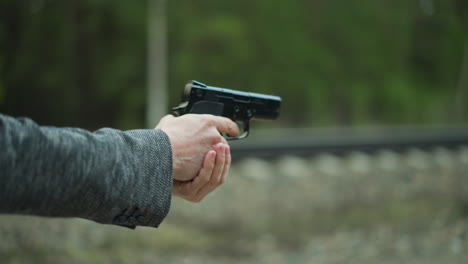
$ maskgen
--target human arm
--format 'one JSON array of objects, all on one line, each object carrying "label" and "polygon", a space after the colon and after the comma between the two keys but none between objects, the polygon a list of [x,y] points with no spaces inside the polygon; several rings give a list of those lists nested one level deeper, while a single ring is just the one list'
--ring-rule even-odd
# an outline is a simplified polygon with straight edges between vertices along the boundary
[{"label": "human arm", "polygon": [[[40,127],[31,120],[22,118],[18,119],[0,115],[0,183],[0,213],[30,214],[46,216],[81,217],[103,223],[124,225],[133,227],[137,225],[158,226],[169,210],[173,180],[174,182],[174,194],[191,201],[199,201],[221,183],[226,176],[230,161],[223,153],[230,151],[217,130],[234,134],[238,133],[237,127],[231,121],[213,116],[193,115],[182,118],[167,117],[161,120],[158,130],[146,130],[122,131],[111,129],[102,129],[92,133],[81,129],[71,128]],[[205,160],[202,167],[203,157],[211,157],[215,151],[216,158]],[[172,152],[171,142],[175,144]],[[180,162],[171,162],[177,158]],[[191,162],[183,162],[186,158]]]},{"label": "human arm", "polygon": [[167,214],[170,205],[172,188],[172,156],[170,140],[162,130],[144,130],[122,131],[106,128],[93,133],[77,128],[42,127],[30,120],[23,118],[16,119],[0,114],[0,201],[0,213],[30,214],[45,216],[80,217],[103,223],[131,226],[140,225],[157,227]]}]

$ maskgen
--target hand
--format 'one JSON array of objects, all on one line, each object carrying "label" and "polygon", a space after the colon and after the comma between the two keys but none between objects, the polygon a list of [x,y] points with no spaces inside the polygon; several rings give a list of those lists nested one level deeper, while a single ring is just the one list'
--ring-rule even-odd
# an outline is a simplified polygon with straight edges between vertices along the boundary
[{"label": "hand", "polygon": [[206,195],[214,190],[222,184],[223,184],[228,174],[231,162],[230,147],[224,143],[220,143],[215,146],[214,150],[210,150],[205,156],[203,166],[196,177],[190,181],[182,181],[174,180],[173,189],[173,194],[189,201],[196,202],[200,202]]},{"label": "hand", "polygon": [[188,181],[194,179],[201,169],[208,152],[220,143],[227,145],[226,140],[219,133],[228,133],[231,136],[238,136],[239,130],[237,124],[228,118],[210,115],[187,114],[180,117],[175,117],[171,115],[165,116],[156,127],[156,129],[162,129],[168,136],[172,145],[173,163],[173,179],[179,181]]}]

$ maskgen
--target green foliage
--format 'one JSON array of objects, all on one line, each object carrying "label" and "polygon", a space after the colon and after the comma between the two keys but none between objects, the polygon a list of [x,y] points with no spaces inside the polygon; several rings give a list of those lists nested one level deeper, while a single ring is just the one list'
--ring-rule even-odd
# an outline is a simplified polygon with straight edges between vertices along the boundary
[{"label": "green foliage", "polygon": [[[176,105],[186,80],[195,79],[212,85],[236,89],[281,95],[284,100],[281,119],[277,124],[291,126],[427,123],[448,122],[453,115],[457,84],[459,80],[464,48],[468,40],[468,6],[464,0],[428,1],[434,8],[432,13],[422,6],[424,1],[409,1],[405,0],[385,1],[362,0],[356,1],[294,1],[272,0],[244,1],[219,1],[213,0],[185,1],[168,1],[169,65],[170,105]],[[145,103],[147,31],[147,7],[145,1],[78,1],[22,1],[5,0],[0,3],[0,111],[14,115],[27,115],[40,122],[58,125],[76,125],[92,128],[111,126],[122,128],[134,128],[143,126]]]},{"label": "green foliage", "polygon": [[299,1],[291,2],[275,0],[249,2],[242,1],[228,5],[214,4],[214,1],[203,1],[217,6],[212,9],[195,2],[173,5],[170,10],[175,33],[170,36],[172,45],[171,56],[177,58],[171,65],[171,90],[180,87],[180,78],[185,79],[197,78],[210,84],[282,95],[284,99],[282,121],[288,125],[312,125],[339,124],[447,122],[454,99],[466,35],[464,31],[463,11],[457,13],[454,8],[460,1],[447,1],[436,6],[434,15],[425,15],[417,2],[400,0],[389,3],[367,0],[346,2],[338,1]]},{"label": "green foliage", "polygon": [[[130,3],[123,1],[75,1],[7,1],[0,4],[2,22],[0,26],[2,48],[1,53],[1,80],[5,89],[5,100],[0,103],[0,111],[15,115],[26,115],[43,124],[78,126],[94,129],[103,126],[117,126],[121,128],[142,127],[143,118],[145,85],[146,29],[146,10],[144,2],[137,1]],[[133,118],[127,117],[131,113]]]}]

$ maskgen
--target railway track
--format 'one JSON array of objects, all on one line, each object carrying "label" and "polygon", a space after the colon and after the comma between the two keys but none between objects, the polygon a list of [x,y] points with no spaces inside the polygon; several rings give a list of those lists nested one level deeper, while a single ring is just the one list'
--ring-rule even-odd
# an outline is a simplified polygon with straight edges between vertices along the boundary
[{"label": "railway track", "polygon": [[468,126],[436,126],[414,127],[407,126],[403,127],[345,128],[310,129],[285,129],[270,131],[257,131],[253,129],[250,136],[246,140],[231,141],[232,156],[234,161],[250,157],[254,157],[264,159],[272,159],[280,156],[291,155],[304,157],[325,153],[340,155],[355,151],[369,153],[375,152],[381,150],[390,150],[400,152],[413,148],[428,150],[438,147],[453,149],[464,145],[468,147]]}]

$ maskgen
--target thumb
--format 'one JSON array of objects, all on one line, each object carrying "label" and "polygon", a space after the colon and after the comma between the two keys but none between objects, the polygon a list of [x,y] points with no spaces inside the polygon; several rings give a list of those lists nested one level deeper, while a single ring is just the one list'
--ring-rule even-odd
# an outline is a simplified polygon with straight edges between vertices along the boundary
[{"label": "thumb", "polygon": [[235,122],[228,118],[217,116],[212,116],[213,121],[216,128],[220,133],[225,133],[230,135],[231,136],[235,136],[239,135],[239,128],[237,124]]}]

